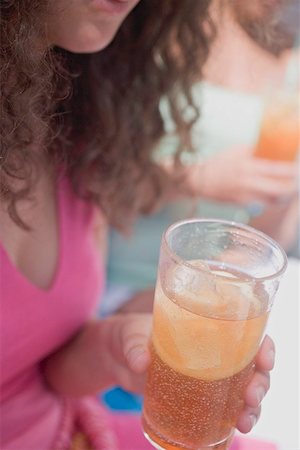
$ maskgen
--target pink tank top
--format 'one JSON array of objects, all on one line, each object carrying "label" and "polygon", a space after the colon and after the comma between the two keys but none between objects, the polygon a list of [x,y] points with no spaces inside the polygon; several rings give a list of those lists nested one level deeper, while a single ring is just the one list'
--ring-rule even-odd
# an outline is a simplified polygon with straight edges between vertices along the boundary
[{"label": "pink tank top", "polygon": [[[86,420],[87,411],[92,411],[100,428],[100,424],[96,404],[86,399],[79,401],[64,399],[46,386],[40,368],[40,363],[45,357],[58,348],[76,333],[88,318],[94,314],[97,302],[103,288],[104,274],[99,255],[94,243],[92,229],[94,208],[74,195],[67,180],[63,179],[58,182],[57,192],[60,248],[58,265],[54,281],[48,290],[40,289],[28,281],[11,263],[4,249],[0,245],[0,300],[1,326],[0,331],[1,359],[0,366],[1,396],[0,419],[0,449],[5,450],[45,450],[67,448],[74,423],[82,418]],[[100,443],[94,448],[102,448]],[[111,448],[108,444],[105,448]]]}]

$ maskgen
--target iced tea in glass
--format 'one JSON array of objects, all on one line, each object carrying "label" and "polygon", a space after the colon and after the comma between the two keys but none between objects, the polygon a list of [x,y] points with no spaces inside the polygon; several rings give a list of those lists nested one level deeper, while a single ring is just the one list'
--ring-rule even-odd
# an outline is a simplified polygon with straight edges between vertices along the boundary
[{"label": "iced tea in glass", "polygon": [[225,221],[195,219],[174,224],[164,234],[162,241],[154,307],[153,326],[150,348],[152,358],[147,378],[142,421],[145,435],[156,449],[214,449],[223,450],[228,449],[233,435],[237,417],[243,406],[243,395],[254,369],[254,359],[263,336],[274,295],[286,266],[286,256],[282,249],[267,236],[249,227]]}]

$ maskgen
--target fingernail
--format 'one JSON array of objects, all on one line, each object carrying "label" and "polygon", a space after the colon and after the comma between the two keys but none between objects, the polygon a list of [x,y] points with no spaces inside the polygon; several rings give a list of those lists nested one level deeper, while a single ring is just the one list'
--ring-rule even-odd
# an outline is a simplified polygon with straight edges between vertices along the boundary
[{"label": "fingernail", "polygon": [[252,413],[249,417],[250,423],[251,423],[251,427],[252,429],[255,425],[257,420],[257,417],[254,415]]},{"label": "fingernail", "polygon": [[139,346],[134,348],[130,350],[127,356],[129,363],[130,367],[134,370],[138,372],[145,370],[145,366],[147,358],[147,353],[146,353],[144,348]]},{"label": "fingernail", "polygon": [[270,350],[268,354],[269,364],[270,362],[271,367],[275,366],[274,365],[275,357],[275,352],[274,350]]},{"label": "fingernail", "polygon": [[262,387],[258,387],[256,391],[256,396],[258,404],[260,404],[263,399],[265,395],[265,391]]}]

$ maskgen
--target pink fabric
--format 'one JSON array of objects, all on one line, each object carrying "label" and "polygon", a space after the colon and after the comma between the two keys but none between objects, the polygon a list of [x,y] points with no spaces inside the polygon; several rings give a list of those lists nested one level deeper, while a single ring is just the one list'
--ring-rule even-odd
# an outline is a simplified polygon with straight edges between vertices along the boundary
[{"label": "pink fabric", "polygon": [[103,270],[98,253],[95,247],[92,234],[94,211],[91,205],[78,199],[73,193],[67,180],[59,180],[57,192],[60,247],[57,270],[54,281],[48,290],[41,289],[32,284],[14,267],[4,249],[0,246],[0,303],[1,323],[0,334],[1,356],[0,367],[1,371],[0,446],[1,450],[46,450],[56,448],[55,440],[58,436],[63,422],[65,427],[64,434],[69,435],[73,426],[70,407],[66,408],[65,401],[46,387],[39,367],[40,361],[68,340],[94,312],[103,284]]},{"label": "pink fabric", "polygon": [[[0,308],[1,317],[0,340],[0,401],[0,450],[66,450],[69,445],[72,432],[77,429],[84,431],[90,437],[94,450],[147,450],[153,449],[143,436],[139,418],[135,416],[110,414],[107,422],[107,415],[95,399],[84,398],[79,400],[63,399],[46,387],[39,365],[40,361],[70,338],[93,313],[103,285],[103,270],[99,261],[99,256],[93,245],[91,229],[93,222],[93,209],[88,205],[74,196],[66,180],[60,180],[58,192],[58,211],[60,226],[60,244],[59,261],[56,275],[51,287],[46,291],[38,288],[29,282],[11,263],[4,249],[0,246]],[[235,438],[231,450],[277,450],[272,444],[248,439]]]},{"label": "pink fabric", "polygon": [[84,397],[79,399],[69,399],[65,401],[63,420],[61,425],[59,434],[55,442],[54,450],[68,450],[71,444],[70,439],[70,428],[75,435],[78,432],[82,433],[88,438],[93,450],[116,450],[122,448],[118,446],[116,435],[109,419],[109,414],[100,406],[99,401],[95,398]]},{"label": "pink fabric", "polygon": [[[117,436],[119,443],[120,449],[125,450],[153,450],[153,448],[143,435],[140,418],[138,415],[122,414],[111,414],[110,417],[111,425]],[[275,444],[265,441],[249,438],[247,437],[235,436],[232,444],[230,450],[279,450]]]},{"label": "pink fabric", "polygon": [[233,441],[232,445],[229,450],[278,450],[278,446],[274,443],[263,440],[255,439],[247,437],[236,436]]}]

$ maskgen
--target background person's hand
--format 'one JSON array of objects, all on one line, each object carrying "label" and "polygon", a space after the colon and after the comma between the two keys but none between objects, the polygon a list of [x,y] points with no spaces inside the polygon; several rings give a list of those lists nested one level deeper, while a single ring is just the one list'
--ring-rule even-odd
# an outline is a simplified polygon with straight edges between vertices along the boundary
[{"label": "background person's hand", "polygon": [[241,148],[235,148],[230,150],[226,150],[198,164],[191,166],[191,173],[187,180],[193,195],[217,201],[230,202],[241,205],[258,204],[260,203],[267,206],[280,202],[286,201],[294,195],[297,190],[297,163],[293,162],[286,162],[272,161],[254,157],[251,149]]}]

